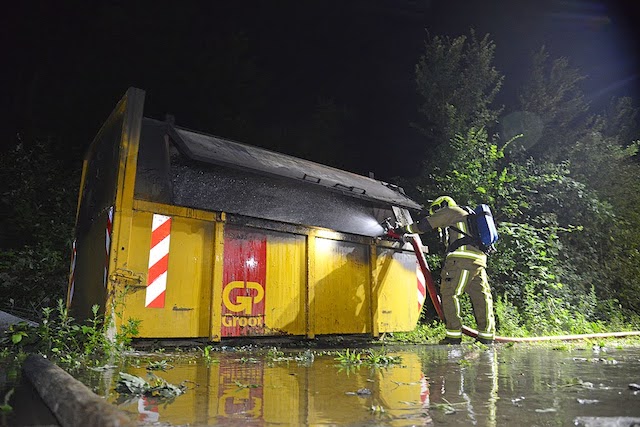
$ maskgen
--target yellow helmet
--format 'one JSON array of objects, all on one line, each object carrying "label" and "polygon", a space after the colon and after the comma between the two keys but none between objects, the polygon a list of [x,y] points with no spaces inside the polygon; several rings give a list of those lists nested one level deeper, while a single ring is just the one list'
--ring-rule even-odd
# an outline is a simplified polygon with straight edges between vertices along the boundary
[{"label": "yellow helmet", "polygon": [[434,200],[431,204],[429,209],[429,213],[430,215],[434,213],[436,211],[446,206],[457,206],[456,201],[455,203],[454,199],[449,196],[440,196]]}]

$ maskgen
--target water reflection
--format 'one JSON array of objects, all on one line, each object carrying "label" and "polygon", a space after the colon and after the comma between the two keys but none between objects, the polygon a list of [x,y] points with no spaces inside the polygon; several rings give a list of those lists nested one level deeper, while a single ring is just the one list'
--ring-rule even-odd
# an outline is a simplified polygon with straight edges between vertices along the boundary
[{"label": "water reflection", "polygon": [[[411,346],[392,349],[388,354],[402,358],[402,363],[384,368],[371,368],[364,366],[340,366],[333,355],[318,351],[295,351],[275,360],[263,351],[215,353],[213,362],[208,363],[197,355],[176,355],[170,362],[176,368],[156,374],[173,384],[187,384],[190,390],[170,401],[148,398],[119,401],[112,384],[108,398],[142,424],[185,425],[379,425],[400,426],[477,425],[481,426],[524,425],[585,425],[582,420],[635,418],[640,423],[640,394],[628,387],[628,383],[640,383],[640,357],[636,349],[610,350],[605,353],[595,353],[589,348],[559,352],[548,347],[514,346],[481,347],[465,345],[457,347],[429,346]],[[139,367],[126,367],[126,373],[146,377],[146,362],[139,358]]]},{"label": "water reflection", "polygon": [[[440,408],[439,412],[447,417],[454,415],[458,421],[464,421],[468,425],[478,425],[479,420],[481,425],[496,426],[496,419],[499,387],[498,386],[498,364],[497,349],[493,347],[485,349],[470,346],[468,347],[456,347],[446,351],[447,359],[430,368],[431,386],[432,390],[431,394],[434,407]],[[436,415],[437,419],[445,419]]]},{"label": "water reflection", "polygon": [[[137,415],[137,420],[148,423],[160,421],[178,425],[211,425],[216,424],[237,425],[321,425],[332,424],[349,425],[394,423],[392,425],[431,425],[431,420],[428,414],[429,398],[428,380],[423,373],[420,357],[413,352],[401,352],[402,363],[384,368],[371,368],[364,366],[340,366],[333,355],[323,354],[315,356],[312,362],[291,359],[273,363],[263,356],[221,353],[215,363],[208,364],[201,360],[186,363],[172,362],[175,368],[157,375],[175,385],[187,381],[196,385],[186,393],[166,403],[143,398],[118,403],[122,409]],[[127,368],[129,374],[146,377],[145,366]]]},{"label": "water reflection", "polygon": [[[425,349],[420,352],[423,362],[423,368],[430,378],[431,400],[431,412],[435,425],[466,425],[497,426],[518,424],[523,425],[565,426],[570,425],[617,425],[618,420],[632,419],[640,425],[640,394],[632,392],[628,386],[632,378],[640,377],[640,356],[637,349],[610,349],[603,355],[599,349],[592,350],[587,344],[581,348],[572,350],[525,346],[498,346],[486,349],[470,346],[440,352],[436,349]],[[583,424],[581,417],[597,420],[595,424]]]}]

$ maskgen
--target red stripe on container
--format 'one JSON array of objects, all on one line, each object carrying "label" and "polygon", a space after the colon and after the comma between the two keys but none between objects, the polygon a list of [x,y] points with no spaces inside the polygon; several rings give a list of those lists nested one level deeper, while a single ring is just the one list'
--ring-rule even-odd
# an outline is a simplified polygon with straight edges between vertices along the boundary
[{"label": "red stripe on container", "polygon": [[426,296],[426,288],[424,284],[418,280],[418,289],[421,294]]},{"label": "red stripe on container", "polygon": [[148,285],[154,282],[159,276],[167,271],[168,267],[168,253],[163,257],[159,261],[149,268],[148,275]]},{"label": "red stripe on container", "polygon": [[163,291],[162,293],[158,295],[158,297],[151,302],[145,307],[149,308],[164,308],[165,302],[165,295],[166,291]]},{"label": "red stripe on container", "polygon": [[169,217],[164,223],[162,223],[159,227],[152,231],[151,247],[154,247],[170,234],[171,221]]},{"label": "red stripe on container", "polygon": [[[265,309],[265,302],[268,290],[266,282],[267,238],[266,234],[228,228],[225,233],[223,284],[222,324],[221,333],[222,337],[264,335]],[[228,304],[237,304],[248,310],[232,311],[225,305],[225,294],[228,295]],[[259,290],[252,288],[256,282],[261,289],[263,298],[258,298]],[[230,291],[225,288],[231,284],[235,288]],[[233,284],[242,284],[236,288]],[[247,299],[251,301],[245,306]]]}]

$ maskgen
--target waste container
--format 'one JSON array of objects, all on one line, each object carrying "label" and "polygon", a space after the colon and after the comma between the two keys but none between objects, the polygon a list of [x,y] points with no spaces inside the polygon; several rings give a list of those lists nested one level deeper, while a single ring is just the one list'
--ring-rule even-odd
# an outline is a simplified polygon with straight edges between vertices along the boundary
[{"label": "waste container", "polygon": [[379,238],[382,232],[379,222],[395,213],[409,220],[421,207],[398,187],[385,182],[261,148],[177,127],[172,123],[143,117],[144,91],[130,88],[101,128],[89,148],[84,161],[78,205],[67,304],[77,318],[88,318],[95,303],[113,320],[117,331],[128,318],[141,320],[139,338],[207,338],[216,342],[226,337],[290,335],[312,338],[321,334],[371,334],[414,329],[425,297],[414,253],[409,245]]}]

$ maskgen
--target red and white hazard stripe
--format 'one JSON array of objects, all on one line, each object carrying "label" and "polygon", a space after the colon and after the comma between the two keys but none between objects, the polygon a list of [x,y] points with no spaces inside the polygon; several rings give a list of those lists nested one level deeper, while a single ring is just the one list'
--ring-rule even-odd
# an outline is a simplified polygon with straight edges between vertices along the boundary
[{"label": "red and white hazard stripe", "polygon": [[148,277],[145,300],[145,307],[152,308],[163,308],[165,304],[165,295],[167,280],[168,261],[170,241],[171,217],[158,214],[153,214],[151,240],[148,268]]},{"label": "red and white hazard stripe", "polygon": [[72,302],[73,295],[74,291],[75,281],[75,272],[77,255],[76,240],[75,238],[72,243],[71,261],[70,266],[69,280],[67,300],[67,308],[69,308]]},{"label": "red and white hazard stripe", "polygon": [[418,310],[419,311],[421,310],[423,305],[426,298],[426,283],[424,275],[421,269],[419,264],[416,265],[417,286],[417,290]]},{"label": "red and white hazard stripe", "polygon": [[103,283],[106,288],[107,282],[109,263],[110,250],[111,240],[113,225],[113,214],[114,210],[113,206],[108,209],[107,223],[105,231],[106,235],[105,236],[105,261],[104,272]]},{"label": "red and white hazard stripe", "polygon": [[420,400],[423,408],[428,408],[430,404],[429,393],[429,386],[428,381],[424,374],[422,373],[421,372],[420,385],[421,386],[420,393]]},{"label": "red and white hazard stripe", "polygon": [[159,421],[160,416],[159,411],[158,402],[156,398],[151,398],[143,397],[138,399],[138,403],[139,421],[150,423],[154,423]]}]

